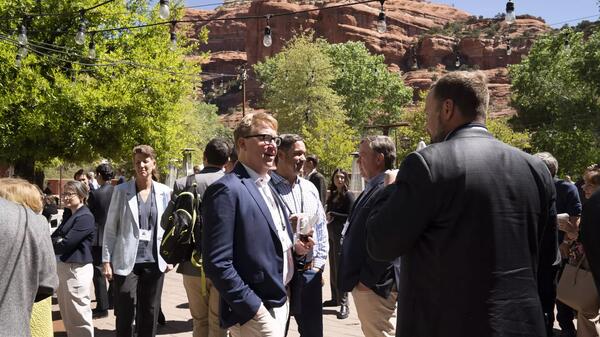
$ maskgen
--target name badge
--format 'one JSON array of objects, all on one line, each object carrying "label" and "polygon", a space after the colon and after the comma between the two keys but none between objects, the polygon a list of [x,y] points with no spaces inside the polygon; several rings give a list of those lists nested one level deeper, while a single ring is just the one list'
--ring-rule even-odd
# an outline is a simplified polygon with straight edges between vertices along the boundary
[{"label": "name badge", "polygon": [[152,236],[152,232],[149,230],[140,229],[140,233],[139,238],[140,241],[150,241]]}]

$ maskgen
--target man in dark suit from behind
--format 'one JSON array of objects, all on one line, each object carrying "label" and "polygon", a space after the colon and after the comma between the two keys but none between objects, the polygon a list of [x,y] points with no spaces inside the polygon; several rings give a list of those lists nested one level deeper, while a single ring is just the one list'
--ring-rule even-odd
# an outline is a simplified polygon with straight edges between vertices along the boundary
[{"label": "man in dark suit from behind", "polygon": [[[185,261],[178,266],[177,273],[183,274],[183,283],[188,299],[189,307],[193,320],[193,337],[225,337],[227,333],[226,330],[220,328],[218,315],[219,307],[219,294],[210,280],[205,278],[204,271],[200,268],[193,265],[191,261]],[[208,186],[219,179],[224,176],[223,166],[227,163],[230,153],[230,146],[227,140],[223,138],[214,138],[208,142],[204,150],[203,157],[204,168],[189,177],[184,177],[177,180],[174,187],[174,194],[177,195],[186,189],[193,181],[197,182],[196,191],[198,195],[202,199]]]},{"label": "man in dark suit from behind", "polygon": [[555,190],[550,174],[542,161],[495,139],[485,126],[489,97],[485,75],[480,72],[452,72],[439,79],[432,87],[426,99],[427,130],[434,144],[408,155],[400,167],[395,183],[386,188],[369,218],[367,226],[367,245],[370,256],[379,260],[389,260],[402,256],[398,310],[397,337],[425,336],[430,337],[542,337],[546,335],[537,284],[537,272],[540,264],[553,264],[555,256],[541,253],[553,245],[548,236],[556,240]]},{"label": "man in dark suit from behind", "polygon": [[[367,254],[366,245],[366,222],[371,209],[375,204],[378,195],[384,188],[385,171],[391,169],[396,157],[395,145],[388,136],[371,136],[363,139],[360,144],[358,162],[361,175],[367,182],[365,189],[358,197],[351,210],[347,221],[342,232],[342,246],[339,265],[338,278],[338,288],[343,292],[351,292],[355,303],[362,330],[366,337],[393,336],[395,330],[396,300],[397,296],[394,264],[390,262],[375,261]],[[348,307],[342,306],[341,314],[347,314]]]},{"label": "man in dark suit from behind", "polygon": [[112,168],[109,164],[104,163],[99,165],[95,170],[98,182],[100,186],[99,188],[90,192],[89,196],[88,205],[90,210],[94,216],[96,228],[95,237],[92,246],[92,250],[94,269],[93,281],[95,292],[95,296],[97,303],[96,307],[93,311],[93,318],[99,318],[106,317],[112,302],[110,289],[107,290],[107,284],[106,279],[102,272],[102,253],[104,226],[114,187],[111,182],[114,175]]},{"label": "man in dark suit from behind", "polygon": [[313,183],[316,187],[320,197],[321,203],[325,205],[327,194],[327,189],[326,180],[324,176],[318,171],[318,157],[315,155],[307,155],[303,170],[305,174],[306,179]]}]

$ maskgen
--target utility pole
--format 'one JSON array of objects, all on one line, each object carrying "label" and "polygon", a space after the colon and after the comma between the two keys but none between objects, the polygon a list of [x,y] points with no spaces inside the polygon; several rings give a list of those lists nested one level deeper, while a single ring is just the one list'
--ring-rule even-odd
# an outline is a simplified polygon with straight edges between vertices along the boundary
[{"label": "utility pole", "polygon": [[246,82],[248,77],[247,74],[247,70],[245,64],[242,69],[241,76],[242,84],[243,96],[242,113],[242,117],[246,116],[245,115],[246,95]]}]

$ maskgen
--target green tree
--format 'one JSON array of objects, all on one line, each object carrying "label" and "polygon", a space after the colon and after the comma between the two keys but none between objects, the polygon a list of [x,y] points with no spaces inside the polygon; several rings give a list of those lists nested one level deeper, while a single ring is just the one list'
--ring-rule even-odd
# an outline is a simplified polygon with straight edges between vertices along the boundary
[{"label": "green tree", "polygon": [[[76,45],[73,38],[79,25],[79,15],[72,15],[32,17],[28,25],[29,55],[23,59],[21,67],[15,65],[17,50],[16,36],[10,32],[17,31],[24,13],[71,13],[98,4],[96,0],[53,0],[41,2],[42,8],[36,8],[36,1],[16,1],[0,0],[0,17],[13,18],[4,22],[5,27],[1,34],[0,63],[0,160],[16,164],[22,175],[30,177],[34,162],[43,163],[56,158],[62,161],[91,161],[102,156],[115,161],[130,160],[130,151],[134,144],[147,143],[156,148],[160,166],[165,167],[169,158],[179,157],[180,150],[185,147],[197,147],[205,141],[196,134],[188,132],[190,123],[215,122],[215,111],[201,108],[193,103],[193,90],[198,81],[199,65],[185,58],[186,53],[196,46],[185,41],[185,27],[179,27],[180,48],[169,50],[169,26],[161,25],[146,28],[98,33],[94,36],[97,59],[87,57],[87,48],[91,38],[88,33],[85,46]],[[85,13],[88,31],[159,22],[154,2],[139,0],[124,2],[113,2]],[[197,40],[205,42],[208,34],[205,29]],[[173,7],[175,19],[181,17],[183,12]]]},{"label": "green tree", "polygon": [[343,108],[348,114],[349,119],[348,124],[355,128],[361,128],[369,124],[378,125],[387,124],[399,121],[404,107],[411,102],[413,93],[412,88],[406,86],[399,74],[390,72],[385,64],[383,55],[374,55],[369,52],[363,42],[348,42],[337,44],[324,44],[327,53],[332,61],[332,66],[336,69],[334,82],[332,87],[338,95],[343,96]]},{"label": "green tree", "polygon": [[510,74],[512,78],[512,92],[511,103],[518,111],[518,115],[510,121],[521,130],[529,130],[531,134],[532,152],[549,151],[556,157],[563,172],[572,175],[579,175],[590,164],[598,161],[600,118],[600,101],[598,93],[600,82],[600,53],[597,49],[600,45],[600,32],[597,31],[586,38],[583,33],[564,29],[557,33],[552,33],[537,40],[531,50],[528,58],[510,68]]},{"label": "green tree", "polygon": [[313,32],[299,35],[290,40],[281,52],[274,56],[256,64],[254,68],[264,87],[264,104],[267,109],[273,112],[279,123],[281,132],[288,132],[297,133],[302,131],[303,126],[314,127],[318,119],[323,118],[340,119],[345,120],[345,114],[342,107],[342,98],[331,87],[334,77],[334,73],[330,59],[324,51],[325,41],[321,39],[314,39]]}]

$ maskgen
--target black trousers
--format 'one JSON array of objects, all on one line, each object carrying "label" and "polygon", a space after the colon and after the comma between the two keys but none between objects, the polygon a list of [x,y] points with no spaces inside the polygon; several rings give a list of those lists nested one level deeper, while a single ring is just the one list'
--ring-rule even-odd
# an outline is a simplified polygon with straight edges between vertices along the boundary
[{"label": "black trousers", "polygon": [[134,332],[133,329],[133,321],[135,316],[136,328],[138,337],[154,337],[156,334],[158,313],[160,309],[160,300],[164,279],[164,275],[158,268],[157,263],[144,263],[140,264],[136,264],[132,272],[126,276],[114,275],[115,313],[116,311],[116,337],[132,337]]},{"label": "black trousers", "polygon": [[107,287],[107,281],[102,271],[102,261],[101,257],[102,251],[102,247],[93,246],[92,249],[93,262],[94,268],[93,283],[95,292],[95,296],[97,304],[95,310],[102,311],[108,310],[112,303],[112,282],[108,282],[108,290]]},{"label": "black trousers", "polygon": [[538,291],[544,316],[546,331],[548,336],[553,336],[553,326],[555,317],[554,314],[554,307],[556,300],[556,289],[557,287],[556,276],[560,266],[556,266],[546,267],[540,267],[538,271]]},{"label": "black trousers", "polygon": [[341,234],[345,220],[340,220],[336,219],[327,225],[328,230],[329,244],[330,247],[329,252],[330,278],[330,287],[333,301],[340,305],[348,305],[348,293],[340,291],[337,286],[339,263],[339,257],[341,253]]}]

